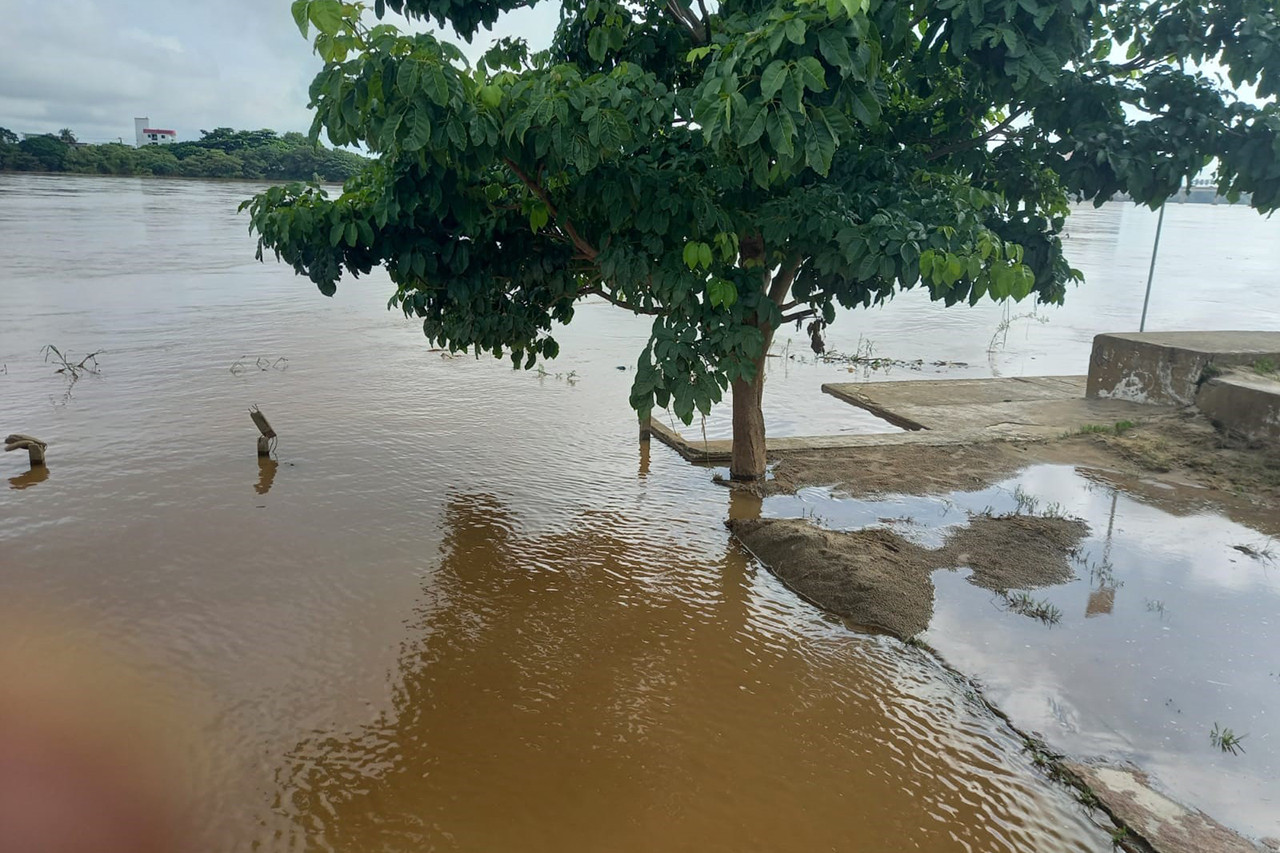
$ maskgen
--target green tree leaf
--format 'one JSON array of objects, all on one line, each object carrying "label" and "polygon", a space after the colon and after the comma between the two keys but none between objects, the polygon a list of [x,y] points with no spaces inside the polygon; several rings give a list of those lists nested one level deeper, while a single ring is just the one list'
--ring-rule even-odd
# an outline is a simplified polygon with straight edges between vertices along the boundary
[{"label": "green tree leaf", "polygon": [[343,28],[343,7],[340,0],[310,0],[308,13],[311,22],[319,32],[329,36],[337,35]]},{"label": "green tree leaf", "polygon": [[446,105],[449,100],[449,86],[447,77],[441,67],[437,65],[428,65],[421,77],[425,92],[434,103],[440,106]]},{"label": "green tree leaf", "polygon": [[607,31],[600,27],[595,27],[588,33],[588,52],[591,58],[597,63],[603,62],[607,54],[609,44]]},{"label": "green tree leaf", "polygon": [[755,144],[764,134],[767,116],[767,110],[761,103],[753,105],[737,141],[738,147],[744,147]]},{"label": "green tree leaf", "polygon": [[802,74],[804,86],[814,92],[823,92],[827,90],[825,78],[825,71],[820,61],[813,56],[807,56],[800,59],[797,64],[798,68]]},{"label": "green tree leaf", "polygon": [[421,108],[414,108],[413,112],[408,115],[408,134],[402,143],[406,151],[416,151],[424,147],[431,141],[432,133],[432,128],[428,111]]},{"label": "green tree leaf", "polygon": [[712,279],[707,286],[709,303],[713,306],[728,308],[732,307],[738,300],[738,291],[733,282],[723,279]]},{"label": "green tree leaf", "polygon": [[291,12],[296,25],[304,38],[308,36],[309,28],[310,0],[295,0],[291,5]]},{"label": "green tree leaf", "polygon": [[761,77],[761,96],[767,100],[772,99],[781,89],[785,82],[788,72],[787,63],[781,60],[774,60],[765,69]]}]

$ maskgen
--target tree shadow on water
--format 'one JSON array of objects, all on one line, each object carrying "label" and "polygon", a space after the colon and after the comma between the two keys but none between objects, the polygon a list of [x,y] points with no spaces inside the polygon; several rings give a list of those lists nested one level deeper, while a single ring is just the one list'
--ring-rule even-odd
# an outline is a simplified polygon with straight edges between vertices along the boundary
[{"label": "tree shadow on water", "polygon": [[[320,734],[297,745],[277,774],[280,792],[276,808],[294,818],[310,844],[341,850],[419,849],[454,838],[468,849],[529,849],[529,830],[572,815],[611,814],[614,819],[649,819],[667,779],[680,774],[680,752],[648,742],[648,733],[665,727],[694,682],[709,622],[724,618],[725,597],[708,595],[706,588],[741,588],[747,560],[737,551],[720,563],[675,555],[667,543],[648,541],[653,526],[601,512],[583,514],[563,529],[529,534],[503,502],[484,494],[455,497],[447,506],[439,566],[429,574],[402,652],[392,707],[373,722],[354,731]],[[583,816],[579,826],[560,823],[554,833],[596,850],[609,847],[604,821]]]},{"label": "tree shadow on water", "polygon": [[[390,707],[366,724],[318,732],[297,744],[277,771],[276,811],[292,821],[306,848],[343,851],[496,850],[606,850],[627,853],[665,849],[841,849],[856,834],[854,849],[953,849],[957,836],[974,849],[1041,848],[1047,830],[1022,831],[1027,814],[1051,814],[1051,828],[1070,821],[1074,804],[1026,782],[992,753],[989,730],[905,658],[886,657],[879,640],[856,638],[776,588],[737,545],[707,534],[701,522],[588,511],[550,528],[533,529],[494,496],[462,495],[448,501],[438,564],[427,575],[403,644]],[[757,501],[731,500],[735,517],[760,512]]]}]

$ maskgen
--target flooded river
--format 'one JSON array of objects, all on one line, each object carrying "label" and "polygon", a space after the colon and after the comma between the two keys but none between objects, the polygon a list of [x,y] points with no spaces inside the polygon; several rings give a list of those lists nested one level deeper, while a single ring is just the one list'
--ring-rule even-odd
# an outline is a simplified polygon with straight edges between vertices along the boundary
[{"label": "flooded river", "polygon": [[[417,326],[385,311],[389,283],[381,276],[343,284],[332,301],[276,264],[258,265],[236,203],[253,188],[240,184],[0,175],[0,430],[30,433],[50,442],[48,479],[24,477],[25,459],[4,456],[0,496],[0,642],[40,655],[47,645],[126,664],[153,686],[155,711],[182,719],[195,740],[178,781],[195,806],[193,850],[739,850],[1104,851],[1111,840],[1066,792],[1044,780],[1012,734],[928,656],[889,640],[856,634],[797,600],[726,537],[731,495],[658,445],[641,454],[625,393],[647,326],[606,306],[585,306],[545,376],[428,351]],[[967,362],[947,375],[1081,372],[1092,332],[1135,326],[1147,263],[1138,252],[1155,222],[1143,212],[1110,206],[1076,220],[1077,264],[1100,277],[1046,323],[997,306],[943,313],[913,297],[837,325],[832,346],[854,352],[862,335],[884,356]],[[1188,206],[1170,210],[1169,288],[1154,301],[1153,328],[1234,323],[1244,292],[1272,274],[1280,241],[1243,211]],[[766,410],[778,433],[880,429],[816,391],[847,368],[808,364],[784,351],[772,367]],[[1233,277],[1187,306],[1187,283],[1203,284],[1223,234],[1234,240]],[[74,360],[96,350],[102,373],[71,384],[40,353],[50,343]],[[278,462],[256,460],[248,407],[260,404],[279,433]],[[1248,326],[1277,326],[1280,297],[1251,302]]]}]

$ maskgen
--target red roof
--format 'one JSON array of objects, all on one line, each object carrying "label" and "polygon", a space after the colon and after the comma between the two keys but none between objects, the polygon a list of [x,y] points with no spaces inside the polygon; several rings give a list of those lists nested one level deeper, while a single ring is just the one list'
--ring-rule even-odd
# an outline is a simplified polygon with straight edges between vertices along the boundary
[{"label": "red roof", "polygon": [[176,131],[172,130],[162,129],[144,128],[142,132],[146,134],[152,134],[150,133],[169,135],[176,135]]}]

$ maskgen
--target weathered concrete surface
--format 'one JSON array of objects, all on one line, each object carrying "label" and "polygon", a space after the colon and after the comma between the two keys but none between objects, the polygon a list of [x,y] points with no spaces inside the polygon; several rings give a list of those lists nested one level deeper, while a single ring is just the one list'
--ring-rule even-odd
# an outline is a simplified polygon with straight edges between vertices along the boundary
[{"label": "weathered concrete surface", "polygon": [[[933,446],[994,441],[1038,440],[1058,437],[1088,425],[1110,425],[1153,415],[1153,408],[1119,400],[1089,400],[1084,397],[1085,377],[1025,377],[1024,378],[824,384],[823,391],[911,431],[869,434],[770,438],[765,447],[770,452],[919,444]],[[651,435],[676,450],[685,460],[720,465],[731,460],[731,440],[689,439],[655,419],[650,422]]]},{"label": "weathered concrete surface", "polygon": [[1139,403],[1166,405],[1190,405],[1194,403],[1198,389],[1210,366],[1223,370],[1233,367],[1250,365],[1261,359],[1280,360],[1280,332],[1235,331],[1104,334],[1096,337],[1091,358],[1087,390],[1087,397],[1123,400]]},{"label": "weathered concrete surface", "polygon": [[1028,440],[1054,438],[1090,425],[1108,425],[1152,415],[1152,409],[1124,400],[1085,399],[1085,377],[1023,377],[996,379],[922,381],[823,385],[824,391],[907,429],[966,435],[981,440]]},{"label": "weathered concrete surface", "polygon": [[[823,436],[766,438],[766,449],[768,453],[788,451],[834,449],[909,444],[943,445],[962,444],[983,439],[979,437],[961,434],[950,435],[927,432],[894,433]],[[704,440],[697,438],[689,439],[654,418],[650,425],[651,435],[674,450],[687,460],[695,463],[724,464],[731,460],[732,441],[726,439]]]},{"label": "weathered concrete surface", "polygon": [[1234,372],[1207,380],[1200,388],[1196,398],[1196,406],[1220,429],[1250,441],[1269,442],[1280,441],[1280,380],[1254,373]]},{"label": "weathered concrete surface", "polygon": [[1064,768],[1086,785],[1110,813],[1145,840],[1159,853],[1259,853],[1262,849],[1201,812],[1183,806],[1154,790],[1145,774],[1133,768],[1068,762]]}]

